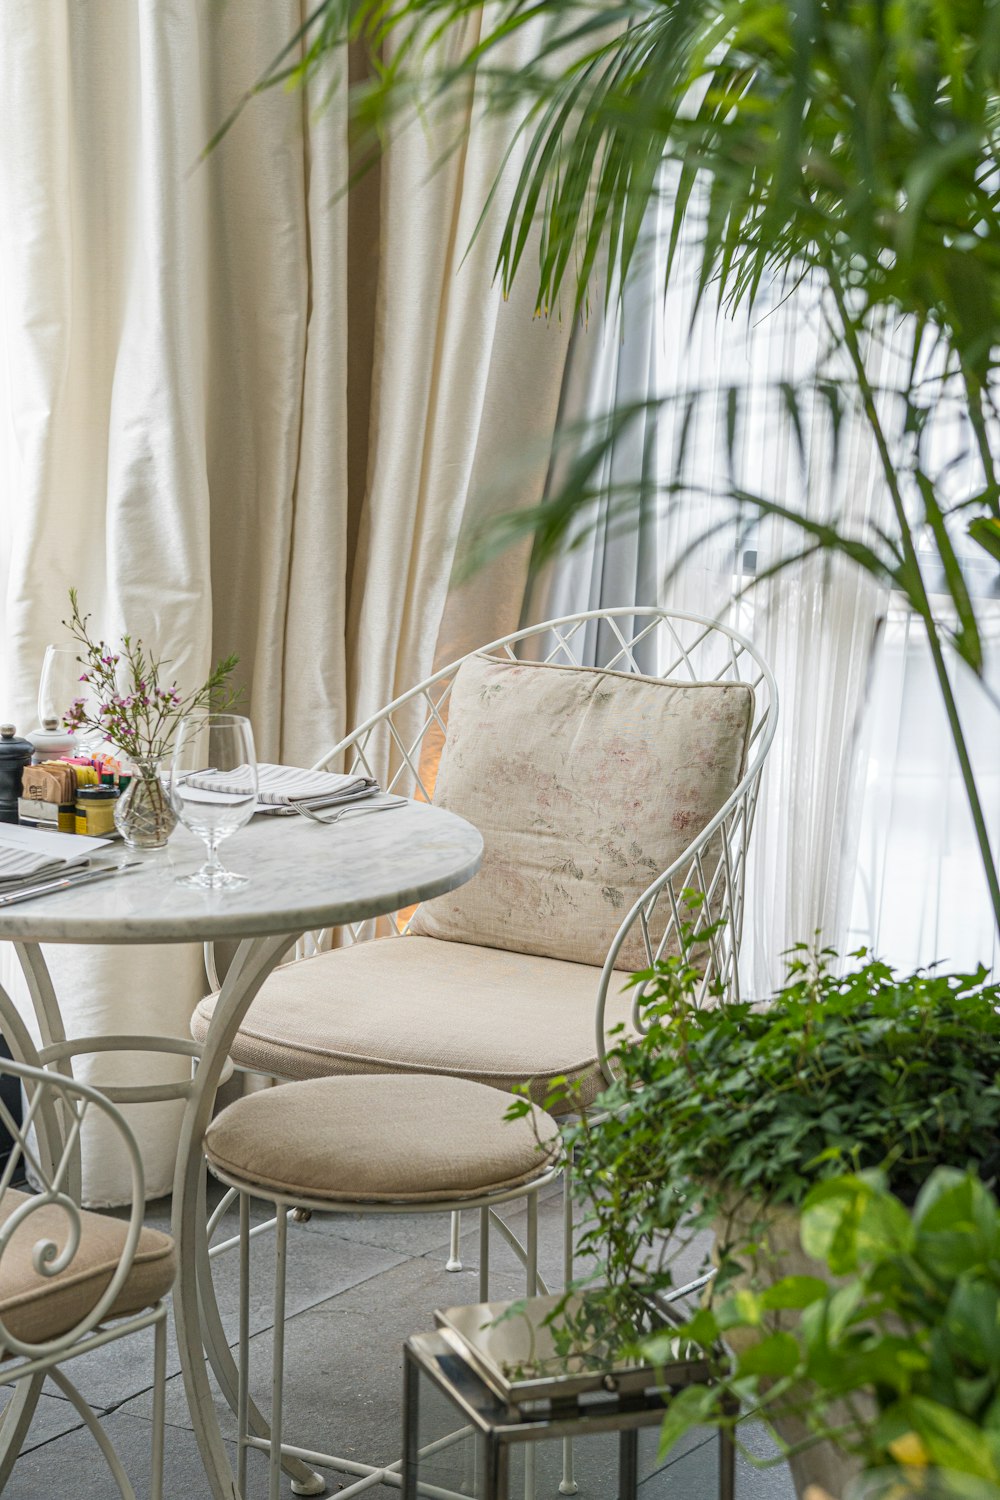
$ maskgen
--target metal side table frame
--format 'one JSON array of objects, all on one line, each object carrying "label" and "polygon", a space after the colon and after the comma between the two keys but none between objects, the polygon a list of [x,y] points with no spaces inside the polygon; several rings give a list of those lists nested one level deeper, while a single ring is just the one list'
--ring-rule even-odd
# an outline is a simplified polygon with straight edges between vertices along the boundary
[{"label": "metal side table frame", "polygon": [[[458,1410],[467,1425],[479,1438],[479,1469],[476,1500],[508,1500],[510,1448],[515,1445],[617,1432],[619,1436],[618,1500],[636,1500],[639,1482],[638,1431],[660,1423],[678,1386],[602,1393],[599,1397],[581,1393],[520,1406],[503,1400],[480,1375],[447,1329],[413,1336],[404,1345],[403,1403],[404,1413],[403,1500],[417,1500],[418,1495],[455,1493],[422,1483],[419,1476],[420,1459],[440,1444],[419,1448],[420,1379],[425,1376]],[[735,1500],[735,1446],[730,1431],[720,1429],[718,1500]]]}]

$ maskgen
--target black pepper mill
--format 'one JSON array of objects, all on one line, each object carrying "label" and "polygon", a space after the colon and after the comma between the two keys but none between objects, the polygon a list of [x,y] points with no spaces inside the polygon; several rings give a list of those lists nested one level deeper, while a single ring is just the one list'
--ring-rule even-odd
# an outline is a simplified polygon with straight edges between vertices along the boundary
[{"label": "black pepper mill", "polygon": [[21,794],[22,772],[25,767],[31,764],[34,748],[30,741],[17,737],[14,725],[0,725],[0,822],[18,824],[18,800]]}]

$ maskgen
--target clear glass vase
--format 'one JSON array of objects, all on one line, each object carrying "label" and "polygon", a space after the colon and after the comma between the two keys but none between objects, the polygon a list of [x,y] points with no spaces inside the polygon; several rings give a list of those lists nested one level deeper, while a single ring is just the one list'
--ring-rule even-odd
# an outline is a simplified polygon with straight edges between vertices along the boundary
[{"label": "clear glass vase", "polygon": [[157,766],[136,767],[130,783],[115,805],[114,817],[116,826],[128,846],[135,849],[151,850],[164,847],[177,824],[177,816],[171,805],[168,787]]}]

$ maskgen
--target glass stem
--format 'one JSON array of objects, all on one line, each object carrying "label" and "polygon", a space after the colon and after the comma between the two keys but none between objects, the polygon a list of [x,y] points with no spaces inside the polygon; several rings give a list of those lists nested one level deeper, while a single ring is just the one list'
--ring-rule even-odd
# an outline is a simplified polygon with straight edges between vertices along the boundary
[{"label": "glass stem", "polygon": [[215,835],[205,839],[207,854],[207,858],[202,873],[214,876],[224,870],[218,855],[218,839]]}]

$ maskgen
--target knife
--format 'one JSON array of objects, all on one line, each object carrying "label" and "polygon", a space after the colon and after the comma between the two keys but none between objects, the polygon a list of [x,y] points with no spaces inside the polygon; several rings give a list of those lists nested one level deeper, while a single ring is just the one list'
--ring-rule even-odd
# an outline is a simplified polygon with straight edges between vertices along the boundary
[{"label": "knife", "polygon": [[22,888],[10,893],[0,895],[0,907],[2,907],[77,886],[100,881],[139,868],[143,862],[138,860],[127,864],[90,870]]}]

